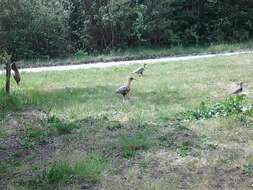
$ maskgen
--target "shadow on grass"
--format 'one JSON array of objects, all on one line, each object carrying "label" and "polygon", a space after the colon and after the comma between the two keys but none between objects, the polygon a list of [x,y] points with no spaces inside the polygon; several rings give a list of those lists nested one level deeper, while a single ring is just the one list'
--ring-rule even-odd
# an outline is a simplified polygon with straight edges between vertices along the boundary
[{"label": "shadow on grass", "polygon": [[64,88],[48,90],[32,90],[27,92],[31,98],[32,100],[33,105],[40,107],[46,108],[50,108],[55,107],[56,109],[60,109],[65,108],[69,106],[73,107],[74,106],[78,106],[78,105],[87,103],[92,101],[94,105],[96,105],[96,101],[99,100],[112,101],[108,99],[114,95],[114,91],[113,87],[99,86],[92,88]]},{"label": "shadow on grass", "polygon": [[[55,107],[56,109],[60,109],[65,108],[69,106],[73,107],[78,106],[82,104],[87,104],[87,106],[98,107],[102,105],[108,105],[116,103],[121,103],[124,98],[120,95],[115,93],[116,86],[96,86],[92,88],[65,88],[49,90],[48,91],[42,90],[35,90],[27,92],[32,97],[32,101],[35,105],[45,107]],[[143,92],[133,88],[129,95],[125,100],[130,101],[132,105],[144,105],[143,109],[151,105],[169,105],[177,103],[177,104],[181,103],[188,102],[190,97],[183,93],[179,93],[178,91],[174,90],[172,91],[168,90],[161,92],[157,91]],[[137,108],[141,110],[141,107]]]},{"label": "shadow on grass", "polygon": [[100,86],[96,86],[98,87],[90,88],[68,88],[56,89],[45,91],[46,90],[40,91],[30,91],[30,93],[34,99],[34,102],[38,105],[44,105],[44,104],[57,106],[57,108],[61,108],[63,107],[77,105],[82,103],[86,103],[89,101],[94,101],[94,105],[96,102],[96,100],[100,100],[102,99],[106,101],[110,96],[114,95],[114,90],[112,87]]},{"label": "shadow on grass", "polygon": [[188,101],[190,97],[183,93],[181,93],[176,90],[171,90],[167,89],[169,90],[157,91],[144,92],[138,91],[133,94],[141,99],[141,101],[142,101],[146,103],[158,105],[168,105],[176,103],[184,103],[188,98]]},{"label": "shadow on grass", "polygon": [[[16,111],[25,109],[29,107],[34,107],[38,109],[48,110],[52,108],[59,110],[70,107],[77,107],[77,108],[81,105],[87,105],[87,108],[89,108],[100,111],[101,106],[105,106],[115,104],[122,103],[124,99],[121,95],[115,93],[115,86],[97,86],[93,88],[64,88],[48,90],[39,90],[15,91],[10,95],[5,94],[2,90],[0,93],[0,113],[2,114],[6,112]],[[164,105],[174,103],[179,103],[185,100],[184,94],[180,94],[175,91],[168,91],[160,93],[155,91],[148,92],[134,91],[133,89],[129,96],[130,97],[125,98],[125,102],[130,102],[130,104],[134,106],[139,106],[135,109],[145,109],[152,105]]]}]

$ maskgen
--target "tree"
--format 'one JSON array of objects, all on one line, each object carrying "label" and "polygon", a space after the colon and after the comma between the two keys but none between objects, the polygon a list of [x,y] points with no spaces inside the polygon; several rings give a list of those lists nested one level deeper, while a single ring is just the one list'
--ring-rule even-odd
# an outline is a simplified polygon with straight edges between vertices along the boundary
[{"label": "tree", "polygon": [[1,64],[5,64],[6,72],[6,82],[5,89],[7,94],[11,93],[10,92],[10,84],[11,74],[11,70],[15,71],[13,76],[17,84],[19,85],[21,78],[18,68],[16,64],[17,63],[12,63],[11,65],[11,55],[10,55],[5,51],[1,54],[0,55],[0,62]]},{"label": "tree", "polygon": [[0,60],[1,64],[5,64],[6,70],[6,84],[5,89],[8,94],[10,93],[10,85],[11,69],[11,61],[10,63],[11,56],[6,53],[8,52],[4,51],[0,56]]},{"label": "tree", "polygon": [[39,0],[0,0],[0,49],[6,49],[8,53],[12,55],[12,60],[28,59],[33,58],[48,58],[68,56],[74,54],[80,50],[82,51],[95,53],[139,46],[153,46],[194,45],[227,42],[236,42],[249,40],[253,38],[253,0],[144,0]]}]

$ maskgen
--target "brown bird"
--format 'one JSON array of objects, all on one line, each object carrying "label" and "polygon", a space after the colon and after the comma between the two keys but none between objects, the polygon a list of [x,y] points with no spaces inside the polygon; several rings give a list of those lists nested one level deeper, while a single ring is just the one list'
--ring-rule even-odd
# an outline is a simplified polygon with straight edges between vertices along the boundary
[{"label": "brown bird", "polygon": [[242,93],[244,88],[243,82],[240,82],[239,87],[232,93],[230,94],[233,95],[238,95]]},{"label": "brown bird", "polygon": [[13,63],[11,66],[11,68],[14,72],[14,75],[13,76],[17,84],[18,86],[21,80],[21,77],[19,71],[18,72],[18,68],[16,64],[17,63]]},{"label": "brown bird", "polygon": [[131,88],[131,84],[133,80],[136,80],[132,77],[130,77],[128,81],[128,84],[126,85],[120,86],[116,91],[117,94],[120,94],[124,96],[124,97],[130,92]]},{"label": "brown bird", "polygon": [[139,76],[143,76],[144,71],[147,64],[145,64],[141,67],[140,67],[131,73],[134,74],[138,74]]}]

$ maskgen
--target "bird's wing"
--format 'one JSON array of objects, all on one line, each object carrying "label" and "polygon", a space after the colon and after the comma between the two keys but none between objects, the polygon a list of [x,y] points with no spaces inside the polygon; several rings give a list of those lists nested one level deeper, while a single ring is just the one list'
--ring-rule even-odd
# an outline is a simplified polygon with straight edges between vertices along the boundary
[{"label": "bird's wing", "polygon": [[144,71],[144,69],[145,68],[141,67],[132,72],[135,73],[139,73]]},{"label": "bird's wing", "polygon": [[242,92],[242,88],[239,88],[232,93],[233,94],[237,94],[241,92]]},{"label": "bird's wing", "polygon": [[116,91],[116,93],[122,93],[128,90],[128,87],[126,86],[123,86],[119,87]]}]

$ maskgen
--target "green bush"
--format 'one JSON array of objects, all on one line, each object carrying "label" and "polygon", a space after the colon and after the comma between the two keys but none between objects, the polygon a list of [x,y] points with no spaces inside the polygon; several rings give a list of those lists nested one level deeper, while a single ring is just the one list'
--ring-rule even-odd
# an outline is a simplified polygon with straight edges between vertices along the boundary
[{"label": "green bush", "polygon": [[[97,1],[88,1],[82,0],[74,1],[62,0],[46,1],[42,0],[30,1],[28,0],[18,1],[0,0],[0,23],[1,27],[0,38],[0,49],[7,49],[14,59],[44,58],[61,57],[76,53],[75,57],[86,56],[85,52],[109,52],[113,50],[142,46],[150,47],[152,46],[169,47],[181,45],[185,46],[229,42],[238,42],[247,41],[253,37],[252,18],[252,11],[253,5],[248,1],[223,1],[211,0],[207,1],[177,0],[145,0],[137,1],[119,0],[115,1],[105,0],[103,2]],[[221,46],[209,49],[213,52],[221,50],[225,48]]]},{"label": "green bush", "polygon": [[80,59],[84,57],[87,57],[88,55],[88,53],[82,50],[77,51],[74,55],[75,60],[76,59]]},{"label": "green bush", "polygon": [[202,102],[198,108],[192,111],[188,111],[180,114],[179,118],[186,120],[190,120],[209,119],[215,117],[225,117],[230,115],[237,114],[251,110],[251,106],[247,106],[245,102],[245,96],[237,96],[233,97],[229,97],[224,101],[217,103],[213,105],[207,105],[206,103]]},{"label": "green bush", "polygon": [[1,27],[0,38],[1,43],[0,46],[0,50],[3,47],[7,49],[10,54],[13,55],[13,59],[23,59],[40,57],[45,58],[66,55],[69,51],[67,30],[68,14],[67,8],[69,4],[66,0],[46,1],[41,0],[31,1],[17,1],[1,0],[0,3],[0,22]]}]

